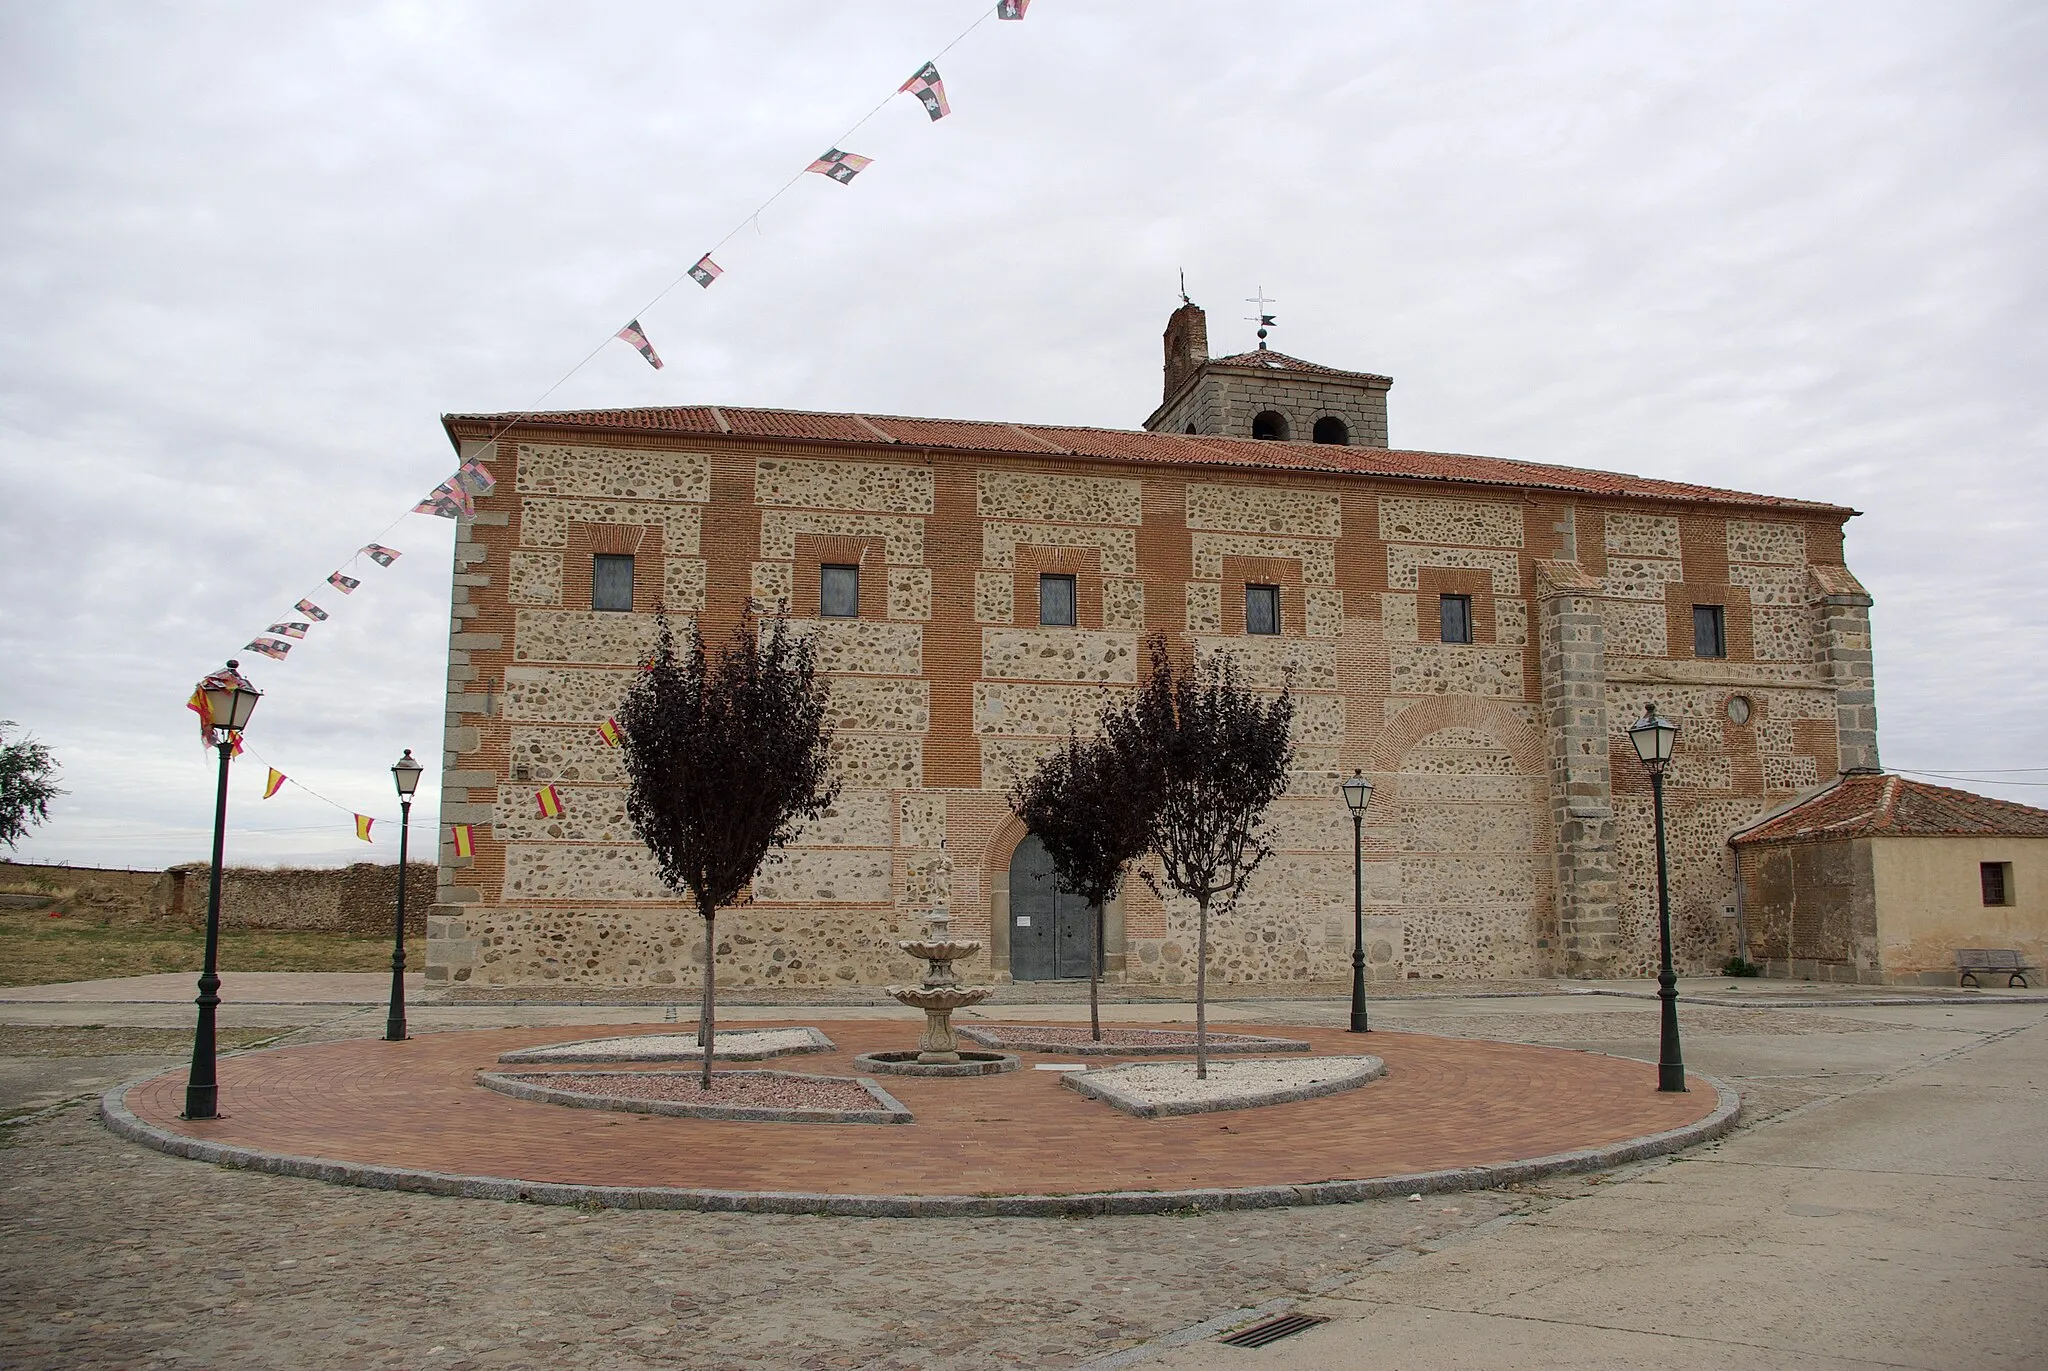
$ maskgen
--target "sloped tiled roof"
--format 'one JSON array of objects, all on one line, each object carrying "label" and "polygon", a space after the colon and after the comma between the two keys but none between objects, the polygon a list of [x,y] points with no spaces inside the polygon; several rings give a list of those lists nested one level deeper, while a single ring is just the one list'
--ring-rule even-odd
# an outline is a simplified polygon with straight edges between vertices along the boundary
[{"label": "sloped tiled roof", "polygon": [[1259,349],[1238,354],[1208,359],[1205,365],[1212,367],[1257,368],[1391,383],[1392,378],[1384,375],[1343,370],[1311,362],[1269,349]]},{"label": "sloped tiled roof", "polygon": [[2048,811],[1910,779],[1894,774],[1856,774],[1730,838],[1735,844],[1816,841],[1866,837],[1923,836],[2048,837]]},{"label": "sloped tiled roof", "polygon": [[1856,512],[1843,506],[1586,469],[1467,455],[1067,426],[710,406],[683,406],[506,414],[448,414],[442,418],[453,439],[455,426],[478,426],[495,435],[519,427],[731,437],[783,441],[819,440],[865,447],[947,448],[1041,457],[1069,456],[1110,462],[1329,473],[1558,491],[1577,494],[1749,507],[1848,516]]}]

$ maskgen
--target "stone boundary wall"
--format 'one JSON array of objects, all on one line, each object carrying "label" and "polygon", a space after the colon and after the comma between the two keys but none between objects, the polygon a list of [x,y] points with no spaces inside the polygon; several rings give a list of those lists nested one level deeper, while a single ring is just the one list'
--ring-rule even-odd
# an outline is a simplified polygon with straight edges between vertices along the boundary
[{"label": "stone boundary wall", "polygon": [[[226,868],[223,873],[222,927],[260,930],[340,932],[364,936],[390,933],[396,907],[395,864],[357,863],[344,868]],[[27,893],[42,890],[65,897],[56,906],[69,914],[134,921],[155,920],[196,927],[203,923],[208,889],[208,866],[192,862],[157,871],[0,862],[0,888]],[[408,863],[407,928],[409,936],[423,936],[427,911],[435,899],[437,868],[430,862]]]}]

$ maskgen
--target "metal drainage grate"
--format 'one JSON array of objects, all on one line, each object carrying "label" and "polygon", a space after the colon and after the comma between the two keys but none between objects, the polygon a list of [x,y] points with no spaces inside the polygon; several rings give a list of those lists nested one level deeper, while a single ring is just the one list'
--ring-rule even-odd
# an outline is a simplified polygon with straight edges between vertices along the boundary
[{"label": "metal drainage grate", "polygon": [[1216,1340],[1228,1345],[1253,1348],[1262,1347],[1325,1322],[1327,1318],[1297,1313],[1289,1313],[1240,1330]]}]

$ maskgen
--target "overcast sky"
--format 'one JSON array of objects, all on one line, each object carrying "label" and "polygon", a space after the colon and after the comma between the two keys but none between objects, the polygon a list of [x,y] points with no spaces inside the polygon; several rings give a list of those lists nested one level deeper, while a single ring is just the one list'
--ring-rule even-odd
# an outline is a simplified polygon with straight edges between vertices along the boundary
[{"label": "overcast sky", "polygon": [[[979,0],[713,4],[127,4],[102,1],[0,7],[0,712],[55,749],[68,792],[19,857],[145,867],[206,856],[213,774],[183,702],[192,684],[399,517],[451,467],[441,412],[521,410],[598,349],[546,402],[563,407],[701,402],[1136,427],[1159,400],[1161,331],[1183,267],[1218,354],[1252,346],[1246,296],[1276,297],[1276,347],[1323,363],[1390,374],[1393,444],[1598,467],[1854,505],[1848,560],[1875,595],[1881,748],[1888,765],[1965,773],[2048,765],[2043,614],[2048,273],[2048,7],[2024,3],[1226,3],[1222,0],[1037,0],[1024,23],[984,21],[940,60],[954,115],[936,124],[900,96],[845,144],[877,161],[849,187],[807,176],[717,254],[728,274],[708,293],[686,283],[640,317],[669,365],[657,373],[609,334],[982,12]],[[261,802],[262,761],[237,766],[229,860],[259,863],[396,859],[395,833],[356,843],[345,809],[397,820],[387,769],[403,747],[439,756],[451,524],[409,516],[380,539],[405,555],[366,582],[285,664],[241,654],[267,695],[249,735],[253,751],[342,807],[293,789]],[[2046,771],[2007,774],[1987,792],[2048,804]]]}]

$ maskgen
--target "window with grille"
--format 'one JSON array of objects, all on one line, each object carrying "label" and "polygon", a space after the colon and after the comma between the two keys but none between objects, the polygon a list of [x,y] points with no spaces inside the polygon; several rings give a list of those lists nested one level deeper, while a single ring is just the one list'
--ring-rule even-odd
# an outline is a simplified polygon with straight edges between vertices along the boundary
[{"label": "window with grille", "polygon": [[1694,605],[1693,609],[1694,625],[1694,653],[1696,658],[1717,659],[1727,657],[1724,607],[1716,605]]},{"label": "window with grille", "polygon": [[1980,862],[1980,879],[1982,895],[1982,903],[1986,906],[2006,906],[2013,903],[2012,894],[2011,864],[2004,862]]},{"label": "window with grille", "polygon": [[1473,640],[1472,602],[1470,595],[1441,595],[1440,600],[1440,642],[1470,644]]},{"label": "window with grille", "polygon": [[1062,574],[1044,574],[1039,579],[1039,621],[1042,626],[1072,626],[1076,625],[1077,597],[1075,576]]},{"label": "window with grille", "polygon": [[634,556],[627,554],[595,554],[593,560],[591,604],[592,610],[629,612],[633,609],[634,589]]},{"label": "window with grille", "polygon": [[1277,635],[1281,633],[1280,594],[1278,586],[1246,585],[1246,633],[1261,635]]},{"label": "window with grille", "polygon": [[820,617],[835,618],[857,618],[859,614],[859,567],[855,565],[824,565],[820,571]]}]

